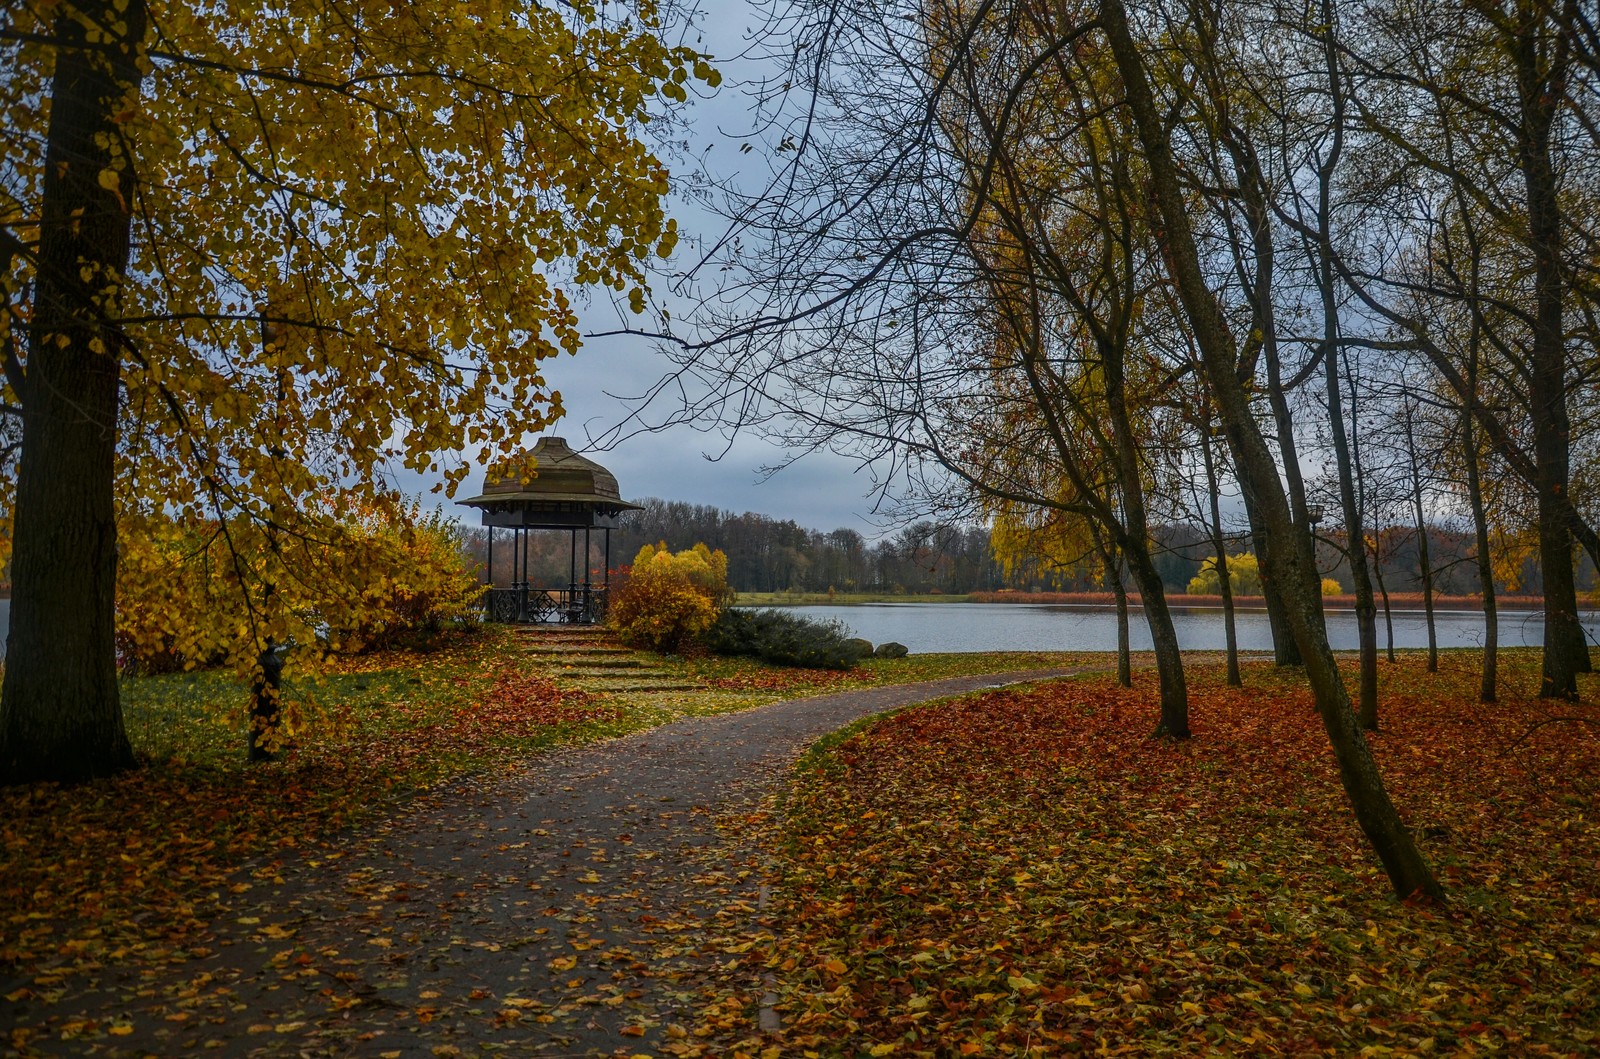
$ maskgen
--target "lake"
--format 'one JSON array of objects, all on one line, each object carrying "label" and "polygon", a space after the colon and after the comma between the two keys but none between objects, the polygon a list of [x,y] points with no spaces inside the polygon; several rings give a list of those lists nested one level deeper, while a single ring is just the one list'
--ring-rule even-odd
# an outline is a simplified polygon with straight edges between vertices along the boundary
[{"label": "lake", "polygon": [[[884,604],[794,606],[783,608],[810,618],[840,621],[856,635],[874,642],[898,641],[914,652],[1047,651],[1110,651],[1116,648],[1115,608],[1106,606],[952,603],[896,603]],[[1181,647],[1192,650],[1225,649],[1224,615],[1220,608],[1173,609],[1174,624]],[[1439,611],[1435,623],[1440,647],[1480,647],[1484,624],[1481,612]],[[1539,646],[1542,636],[1542,615],[1538,612],[1502,612],[1498,625],[1500,646]],[[1271,650],[1270,627],[1265,610],[1242,610],[1235,613],[1238,639],[1241,650]],[[1426,648],[1427,641],[1425,614],[1420,610],[1393,611],[1396,648]],[[1337,650],[1356,650],[1359,644],[1354,611],[1328,611],[1330,643]],[[1133,650],[1148,650],[1153,646],[1141,610],[1130,610],[1130,640]],[[1600,614],[1586,614],[1585,629],[1592,643],[1600,636]],[[1387,641],[1381,610],[1377,628],[1380,651]]]},{"label": "lake", "polygon": [[[785,608],[810,618],[841,621],[854,634],[875,642],[896,641],[919,653],[1001,651],[1116,650],[1115,608],[1100,606],[952,603],[896,603],[840,606],[812,605]],[[1222,611],[1218,608],[1174,609],[1173,614],[1180,645],[1189,650],[1223,649],[1225,645]],[[1482,614],[1443,610],[1435,615],[1440,647],[1481,647]],[[1508,612],[1500,615],[1499,641],[1502,646],[1539,646],[1542,635],[1542,616],[1537,612]],[[1250,610],[1236,613],[1239,643],[1242,650],[1271,650],[1270,628],[1264,611]],[[1408,610],[1393,612],[1396,647],[1427,647],[1424,612]],[[1328,612],[1330,639],[1335,649],[1352,650],[1358,647],[1355,617],[1352,611]],[[1130,639],[1134,650],[1149,650],[1152,644],[1140,610],[1130,612]],[[0,600],[0,658],[9,624],[10,600]],[[1590,613],[1584,622],[1591,644],[1600,638],[1600,615]],[[1379,641],[1381,650],[1386,637],[1380,612]]]}]

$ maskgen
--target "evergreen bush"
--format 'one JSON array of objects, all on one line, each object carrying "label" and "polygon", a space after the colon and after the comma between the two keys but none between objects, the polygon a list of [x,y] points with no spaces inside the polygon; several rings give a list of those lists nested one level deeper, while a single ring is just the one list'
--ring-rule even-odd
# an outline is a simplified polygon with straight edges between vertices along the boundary
[{"label": "evergreen bush", "polygon": [[713,652],[725,655],[756,657],[773,664],[811,668],[849,669],[864,656],[860,641],[851,639],[846,629],[837,622],[820,622],[776,609],[750,610],[726,609],[705,634],[704,643]]}]

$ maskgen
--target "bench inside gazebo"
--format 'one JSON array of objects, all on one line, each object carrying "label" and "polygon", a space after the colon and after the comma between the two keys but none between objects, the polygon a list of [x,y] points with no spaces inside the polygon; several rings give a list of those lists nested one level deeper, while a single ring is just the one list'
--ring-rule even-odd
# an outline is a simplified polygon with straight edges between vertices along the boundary
[{"label": "bench inside gazebo", "polygon": [[[619,513],[640,508],[621,499],[617,480],[607,469],[572,450],[562,437],[542,438],[520,463],[534,465],[534,477],[524,484],[517,470],[487,473],[482,494],[459,502],[479,510],[488,533],[488,587],[484,596],[487,620],[504,623],[597,623],[604,620],[609,588],[610,532]],[[534,584],[530,574],[529,547],[532,533],[565,532],[569,535],[569,570],[565,584]],[[511,568],[508,583],[500,584],[495,575],[496,530],[509,530]],[[596,536],[603,542],[600,583],[593,580],[593,551]]]}]

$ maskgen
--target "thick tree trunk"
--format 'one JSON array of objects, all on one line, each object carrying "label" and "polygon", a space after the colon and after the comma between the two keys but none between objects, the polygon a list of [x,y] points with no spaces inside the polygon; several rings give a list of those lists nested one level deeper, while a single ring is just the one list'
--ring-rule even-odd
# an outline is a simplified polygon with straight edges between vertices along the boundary
[{"label": "thick tree trunk", "polygon": [[1576,673],[1590,671],[1588,648],[1578,616],[1572,562],[1573,539],[1567,510],[1570,481],[1570,418],[1567,405],[1562,248],[1562,216],[1552,152],[1551,130],[1565,94],[1559,85],[1565,71],[1547,69],[1541,40],[1545,17],[1541,9],[1523,12],[1508,45],[1517,75],[1519,93],[1518,158],[1527,200],[1528,236],[1533,258],[1534,298],[1529,391],[1538,509],[1540,559],[1544,582],[1544,643],[1541,697],[1577,698]]},{"label": "thick tree trunk", "polygon": [[1272,545],[1270,534],[1255,508],[1254,501],[1247,497],[1244,502],[1261,579],[1263,598],[1267,612],[1273,644],[1275,666],[1296,668],[1302,664],[1300,649],[1294,638],[1286,614],[1282,597],[1272,576],[1269,555]]},{"label": "thick tree trunk", "polygon": [[1160,688],[1160,717],[1155,735],[1174,739],[1188,739],[1190,735],[1186,681],[1180,649],[1170,611],[1165,598],[1165,588],[1151,558],[1148,545],[1130,535],[1120,546],[1141,596],[1147,624],[1151,633]]},{"label": "thick tree trunk", "polygon": [[[1292,413],[1284,386],[1277,338],[1274,301],[1275,249],[1271,211],[1266,199],[1265,180],[1257,155],[1229,129],[1224,133],[1239,177],[1240,197],[1250,225],[1256,260],[1256,276],[1252,300],[1255,325],[1261,332],[1261,355],[1266,368],[1268,401],[1273,413],[1279,449],[1292,512],[1298,525],[1307,521],[1307,510]],[[1300,666],[1300,653],[1287,622],[1281,597],[1267,572],[1266,552],[1271,543],[1247,496],[1245,503],[1254,549],[1261,572],[1263,597],[1268,614],[1276,666]]]},{"label": "thick tree trunk", "polygon": [[[116,295],[129,260],[133,168],[128,165],[117,115],[136,97],[141,77],[132,51],[145,32],[146,12],[142,1],[81,0],[56,21],[57,50],[44,169],[37,281],[24,388],[22,449],[18,463],[12,565],[12,602],[3,691],[0,695],[0,782],[75,781],[105,775],[133,764],[120,710],[114,644],[116,549],[114,476],[120,372],[120,341],[106,319],[116,315]],[[84,25],[126,27],[126,36],[105,47],[88,47]],[[118,175],[114,191],[101,182],[107,169]]]},{"label": "thick tree trunk", "polygon": [[1385,868],[1397,896],[1443,897],[1443,891],[1392,804],[1354,713],[1327,640],[1307,529],[1296,525],[1274,461],[1237,374],[1237,346],[1202,272],[1197,245],[1188,217],[1189,200],[1179,180],[1169,138],[1120,0],[1100,0],[1101,21],[1149,167],[1151,193],[1167,258],[1167,267],[1201,353],[1202,365],[1227,434],[1242,489],[1254,497],[1273,542],[1271,567],[1278,577],[1291,627],[1304,659],[1306,672],[1356,818]]}]

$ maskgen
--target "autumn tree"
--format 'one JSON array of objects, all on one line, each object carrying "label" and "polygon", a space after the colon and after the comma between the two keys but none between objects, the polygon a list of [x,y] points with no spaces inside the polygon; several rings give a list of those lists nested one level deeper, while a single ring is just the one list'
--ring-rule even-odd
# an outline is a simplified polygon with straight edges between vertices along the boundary
[{"label": "autumn tree", "polygon": [[[1375,253],[1343,261],[1342,272],[1367,309],[1388,322],[1409,347],[1422,354],[1470,412],[1478,430],[1536,497],[1541,570],[1544,574],[1544,666],[1541,695],[1575,697],[1575,674],[1589,670],[1588,648],[1577,615],[1572,553],[1576,542],[1600,562],[1600,541],[1573,474],[1574,443],[1594,414],[1589,400],[1597,289],[1592,251],[1600,218],[1600,196],[1591,176],[1600,150],[1595,66],[1586,59],[1592,29],[1579,2],[1541,0],[1529,3],[1422,4],[1364,10],[1365,33],[1346,37],[1345,62],[1361,81],[1352,97],[1361,125],[1387,149],[1373,155],[1370,170],[1394,208],[1378,231],[1393,235]],[[1488,382],[1504,401],[1484,401],[1476,391]],[[1441,301],[1460,307],[1456,315],[1437,311]],[[1453,315],[1450,331],[1437,326]]]},{"label": "autumn tree", "polygon": [[1254,497],[1275,545],[1266,555],[1268,571],[1283,593],[1287,617],[1302,653],[1308,679],[1359,824],[1382,861],[1397,895],[1442,895],[1442,891],[1388,795],[1356,716],[1328,642],[1308,525],[1297,525],[1275,463],[1238,371],[1240,346],[1208,285],[1196,242],[1171,137],[1170,119],[1157,100],[1141,41],[1130,24],[1127,9],[1117,0],[1099,0],[1098,21],[1121,78],[1127,106],[1150,173],[1151,197],[1163,225],[1168,272],[1200,352],[1203,370],[1223,425],[1241,487]]},{"label": "autumn tree", "polygon": [[[113,638],[119,521],[270,526],[281,535],[328,539],[333,531],[309,499],[333,492],[379,508],[394,503],[390,470],[441,471],[453,487],[468,467],[458,455],[500,457],[562,410],[540,377],[540,361],[580,345],[572,289],[610,289],[642,311],[646,260],[671,252],[677,232],[661,208],[668,175],[642,138],[647,123],[717,76],[697,54],[663,43],[663,18],[648,0],[631,9],[485,4],[234,5],[224,10],[130,0],[11,5],[0,33],[5,65],[0,233],[4,246],[6,414],[21,418],[21,451],[6,507],[14,511],[13,599],[0,720],[0,781],[102,776],[132,760],[118,704]],[[294,572],[267,568],[259,579],[260,644],[288,643],[293,624],[272,587]]]}]

